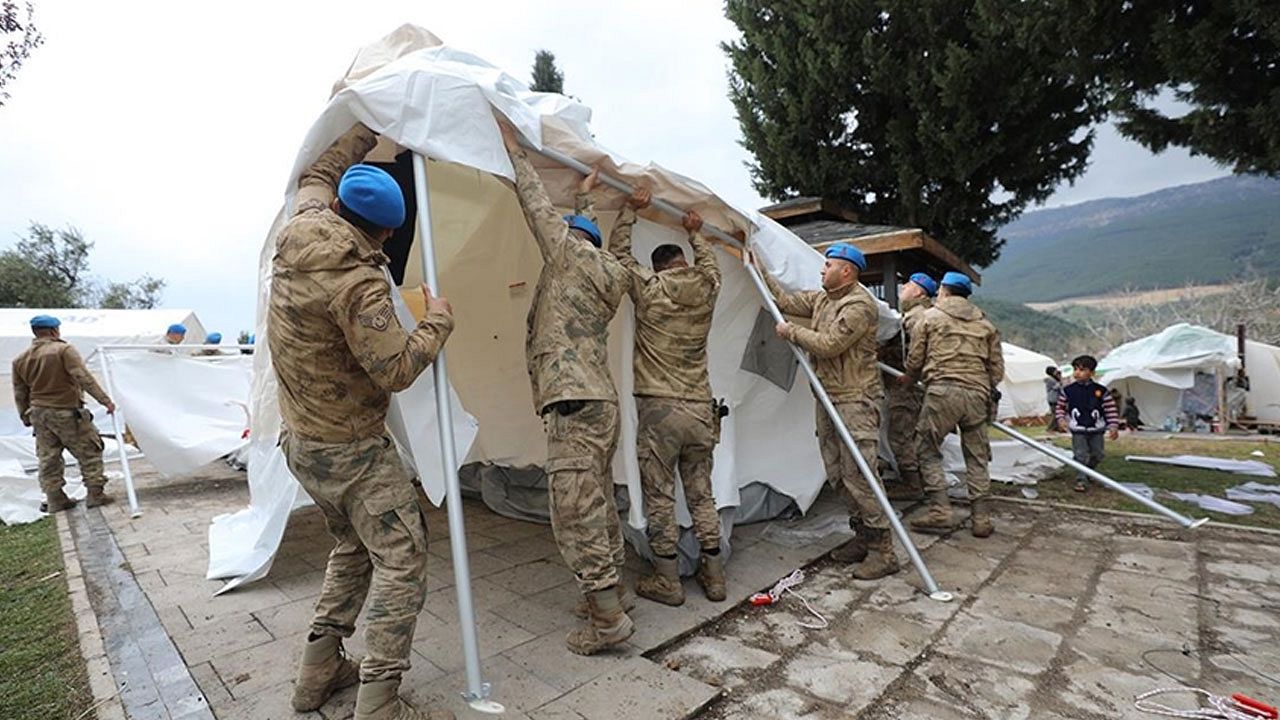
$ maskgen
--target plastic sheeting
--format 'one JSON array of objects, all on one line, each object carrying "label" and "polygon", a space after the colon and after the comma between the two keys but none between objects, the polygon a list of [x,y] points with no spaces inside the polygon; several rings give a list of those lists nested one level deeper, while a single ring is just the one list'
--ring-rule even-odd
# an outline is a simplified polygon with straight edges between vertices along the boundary
[{"label": "plastic sheeting", "polygon": [[1250,460],[1243,461],[1212,457],[1189,455],[1181,455],[1168,457],[1140,456],[1130,455],[1125,457],[1125,461],[1131,461],[1162,464],[1184,467],[1213,470],[1260,477],[1272,478],[1277,477],[1275,470],[1267,463]]},{"label": "plastic sheeting", "polygon": [[[257,336],[253,392],[253,450],[250,472],[251,507],[238,518],[218,517],[210,534],[210,577],[233,576],[261,563],[283,529],[295,484],[281,464],[268,461],[281,424],[265,319],[275,239],[292,208],[297,177],[330,143],[359,121],[384,137],[369,159],[388,160],[401,148],[427,155],[435,252],[439,262],[442,291],[453,303],[458,325],[447,347],[453,391],[478,424],[476,439],[463,461],[518,467],[541,464],[546,456],[540,419],[533,412],[524,360],[525,317],[542,263],[517,201],[507,182],[514,175],[493,114],[502,114],[535,146],[545,144],[612,175],[651,186],[655,196],[698,211],[709,224],[748,231],[763,262],[786,288],[818,289],[822,255],[765,216],[731,207],[701,184],[656,166],[631,164],[596,143],[588,127],[589,109],[563,96],[532,92],[520,81],[471,54],[443,46],[427,31],[407,25],[361,52],[305,140],[288,181],[285,202],[261,252]],[[711,386],[734,410],[723,426],[713,482],[718,507],[737,506],[741,488],[762,482],[807,508],[821,487],[824,475],[814,444],[814,399],[800,381],[784,391],[760,376],[739,369],[745,345],[762,303],[736,258],[719,253],[724,279],[710,340]],[[621,441],[614,465],[615,479],[626,484],[631,498],[629,524],[638,530],[644,523],[635,453],[635,410],[631,395],[631,310],[625,303],[611,329],[611,365],[620,393]],[[633,233],[635,253],[643,259],[660,242],[684,243],[684,233],[671,220],[652,210],[644,212]],[[554,203],[570,207],[579,175],[543,160],[534,159]],[[403,282],[411,306],[419,308],[420,246],[413,244]],[[604,190],[597,202],[606,234],[624,198]],[[898,331],[897,315],[882,304],[878,337],[889,338]],[[431,403],[399,405],[403,412],[434,416]]]},{"label": "plastic sheeting", "polygon": [[1268,485],[1255,482],[1249,482],[1242,485],[1227,489],[1226,493],[1227,499],[1243,502],[1258,502],[1269,503],[1280,509],[1280,485]]}]

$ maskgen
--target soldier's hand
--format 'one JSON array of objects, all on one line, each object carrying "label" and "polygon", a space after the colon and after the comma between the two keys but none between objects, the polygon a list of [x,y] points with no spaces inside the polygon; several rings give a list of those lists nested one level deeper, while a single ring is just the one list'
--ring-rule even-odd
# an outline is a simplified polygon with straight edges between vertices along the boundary
[{"label": "soldier's hand", "polygon": [[640,210],[650,205],[652,198],[652,193],[648,188],[641,186],[637,186],[627,198],[626,203],[634,210]]},{"label": "soldier's hand", "polygon": [[895,382],[900,386],[911,386],[914,382],[914,378],[909,374],[905,373],[896,377]]},{"label": "soldier's hand", "polygon": [[790,323],[784,322],[776,323],[775,330],[776,334],[781,338],[785,340],[789,340],[790,328]]},{"label": "soldier's hand", "polygon": [[684,228],[690,233],[696,233],[701,229],[703,222],[701,217],[696,211],[690,210],[685,213],[681,221]]},{"label": "soldier's hand", "polygon": [[106,412],[110,415],[114,415],[116,408],[114,402],[108,401],[105,405]]},{"label": "soldier's hand", "polygon": [[580,181],[578,188],[579,194],[586,194],[591,192],[600,184],[598,167],[593,167],[590,173]]},{"label": "soldier's hand", "polygon": [[451,305],[447,299],[443,297],[434,297],[427,285],[423,284],[422,287],[427,312],[448,315],[452,316],[452,310]]},{"label": "soldier's hand", "polygon": [[519,138],[517,131],[508,121],[503,118],[499,117],[497,121],[502,137],[505,146],[509,152],[514,152],[520,149]]}]

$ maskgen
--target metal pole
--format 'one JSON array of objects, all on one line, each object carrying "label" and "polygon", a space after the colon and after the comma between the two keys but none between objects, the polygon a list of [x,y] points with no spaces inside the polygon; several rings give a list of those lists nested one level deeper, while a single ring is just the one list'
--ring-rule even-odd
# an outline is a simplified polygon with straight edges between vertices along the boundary
[{"label": "metal pole", "polygon": [[[491,714],[504,713],[504,706],[489,699],[491,687],[482,681],[462,502],[460,490],[445,354],[442,348],[433,364],[433,369],[442,463],[445,479],[446,501],[460,628],[465,665],[467,688],[462,694],[474,710]],[[414,153],[413,160],[418,226],[424,280],[434,296],[440,293],[432,233],[426,162],[422,155]]]},{"label": "metal pole", "polygon": [[109,347],[99,347],[99,357],[107,392],[112,402],[116,404],[115,411],[111,415],[124,477],[127,498],[132,518],[139,518],[142,514],[139,507],[126,448],[124,430],[125,423],[123,418],[122,399],[116,392],[108,361]]},{"label": "metal pole", "polygon": [[[1044,454],[1143,505],[1173,520],[1188,529],[1195,529],[1210,521],[1208,517],[1194,520],[1131,490],[1120,483],[1076,461],[1053,447],[1036,441],[1026,435],[999,421],[992,420],[990,424],[998,430],[1021,443]],[[880,362],[879,367],[885,372],[895,377],[900,377],[906,373]]]},{"label": "metal pole", "polygon": [[[931,599],[947,602],[953,599],[952,594],[940,589],[926,566],[867,462],[858,449],[856,444],[805,354],[795,344],[787,343],[803,370],[814,392],[874,493],[892,528],[924,583]],[[592,168],[550,147],[535,148],[522,138],[520,143],[526,148],[583,174],[589,174]],[[743,263],[769,311],[777,322],[785,321],[766,285],[753,266]],[[732,246],[742,248],[742,242],[717,227],[704,224],[703,231]],[[683,218],[684,211],[668,202],[655,197],[650,205],[674,218]],[[598,175],[602,183],[629,195],[634,189],[625,182],[602,173]]]}]

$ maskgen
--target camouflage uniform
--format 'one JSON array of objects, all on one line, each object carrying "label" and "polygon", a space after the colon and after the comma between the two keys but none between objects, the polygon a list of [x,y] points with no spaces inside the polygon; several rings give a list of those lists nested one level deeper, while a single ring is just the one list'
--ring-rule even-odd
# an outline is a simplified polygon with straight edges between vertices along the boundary
[{"label": "camouflage uniform", "polygon": [[617,395],[608,364],[608,327],[627,288],[627,272],[610,254],[574,236],[549,199],[538,175],[522,149],[509,153],[516,175],[516,191],[544,263],[535,289],[527,323],[526,354],[536,413],[544,417],[548,436],[547,470],[553,530],[566,564],[573,570],[584,593],[606,589],[618,584],[618,570],[625,557],[610,468],[619,430]]},{"label": "camouflage uniform", "polygon": [[[878,309],[868,292],[856,283],[830,291],[786,292],[767,274],[765,279],[781,311],[788,315],[813,319],[813,329],[792,325],[789,340],[810,353],[814,369],[872,472],[871,482],[879,482],[874,464],[878,454],[880,412],[883,390],[876,365]],[[850,514],[850,524],[856,528],[859,523],[873,530],[888,529],[888,520],[846,446],[820,403],[816,409],[817,433],[829,483],[843,488]]]},{"label": "camouflage uniform", "polygon": [[31,347],[15,358],[12,364],[12,379],[17,411],[25,424],[34,428],[39,468],[39,484],[45,493],[60,491],[64,485],[64,447],[77,459],[86,488],[101,490],[105,485],[102,455],[104,444],[92,422],[92,415],[83,408],[82,395],[86,392],[104,406],[111,401],[90,373],[75,348],[59,338],[43,337],[34,340]]},{"label": "camouflage uniform", "polygon": [[320,507],[335,541],[311,631],[316,635],[349,636],[369,589],[366,636],[369,653],[359,670],[363,683],[394,679],[409,666],[409,647],[425,593],[426,533],[414,489],[384,429],[390,393],[406,389],[435,358],[453,328],[450,315],[429,312],[412,332],[406,333],[394,315],[385,257],[376,241],[341,218],[329,208],[342,173],[372,149],[376,137],[359,124],[328,148],[302,176],[294,215],[280,233],[273,262],[268,330],[286,432],[281,440],[291,471]]},{"label": "camouflage uniform", "polygon": [[[675,508],[675,468],[677,464],[698,542],[704,551],[720,549],[720,524],[711,485],[712,455],[718,441],[720,420],[711,396],[707,363],[707,341],[722,277],[711,246],[699,233],[690,233],[689,242],[694,251],[694,266],[656,272],[641,265],[634,257],[630,238],[635,213],[628,207],[622,211],[611,236],[609,249],[630,274],[630,294],[635,308],[634,385],[638,414],[637,451],[651,546],[657,556],[674,557],[679,534]],[[581,196],[578,205],[590,207]]]},{"label": "camouflage uniform", "polygon": [[992,391],[1004,376],[1004,364],[998,332],[986,318],[983,312],[962,296],[940,297],[934,308],[927,310],[912,337],[906,370],[914,377],[920,378],[927,387],[917,429],[919,463],[927,491],[933,496],[945,492],[946,487],[942,464],[941,444],[946,435],[959,426],[966,467],[966,477],[971,500],[980,501],[988,495],[990,446],[986,428],[992,413]]},{"label": "camouflage uniform", "polygon": [[[894,377],[884,373],[884,380],[888,397],[889,428],[888,439],[894,458],[900,481],[904,475],[916,474],[919,468],[916,449],[918,442],[916,429],[923,402],[924,390],[916,385],[903,386],[897,383]],[[932,300],[926,296],[903,301],[902,331],[884,346],[881,355],[883,363],[900,370],[904,370],[906,350],[915,329],[922,320],[925,312],[933,306]]]}]

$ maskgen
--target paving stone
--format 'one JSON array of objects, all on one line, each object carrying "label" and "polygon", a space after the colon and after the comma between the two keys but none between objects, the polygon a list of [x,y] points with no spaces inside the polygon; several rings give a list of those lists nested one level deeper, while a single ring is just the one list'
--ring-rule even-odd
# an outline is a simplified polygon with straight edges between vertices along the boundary
[{"label": "paving stone", "polygon": [[832,629],[834,636],[844,648],[887,664],[904,665],[919,654],[937,629],[890,611],[880,610],[861,611],[839,621]]},{"label": "paving stone", "polygon": [[276,639],[253,616],[245,614],[235,616],[188,631],[170,634],[174,643],[181,653],[184,661],[190,666],[206,662],[216,656],[250,648]]},{"label": "paving stone", "polygon": [[975,615],[1000,620],[1015,621],[1046,630],[1060,631],[1071,619],[1075,610],[1075,603],[1060,598],[1014,590],[981,594],[970,608],[970,612]]},{"label": "paving stone", "polygon": [[850,715],[855,715],[870,704],[879,694],[882,688],[900,673],[900,669],[862,659],[855,653],[829,641],[825,643],[813,642],[785,665],[783,670],[788,685],[830,702],[842,704]]},{"label": "paving stone", "polygon": [[[465,665],[460,638],[461,634],[458,620],[454,618],[425,636],[418,634],[413,644],[414,650],[445,671],[450,672],[463,669]],[[488,611],[478,611],[475,616],[477,637],[481,658],[488,657],[533,640],[535,636],[512,623]]]},{"label": "paving stone", "polygon": [[1008,567],[986,588],[987,592],[998,594],[1008,591],[1019,591],[1056,597],[1073,602],[1084,596],[1088,590],[1091,579],[1091,568],[1082,565],[1078,562],[1061,567],[1054,571],[1022,565]]},{"label": "paving stone", "polygon": [[[495,582],[493,578],[477,578],[471,582],[473,605],[476,611],[488,610],[494,607],[511,604],[520,601],[523,595],[503,587]],[[458,617],[457,592],[455,586],[436,590],[428,590],[423,608],[445,622]]]},{"label": "paving stone", "polygon": [[220,706],[231,701],[232,697],[225,687],[210,663],[206,662],[193,665],[189,668],[191,675],[211,706]]},{"label": "paving stone", "polygon": [[1194,559],[1182,558],[1171,558],[1148,553],[1127,552],[1117,555],[1114,566],[1120,570],[1144,574],[1167,581],[1178,583],[1190,583],[1194,578],[1197,571]]},{"label": "paving stone", "polygon": [[691,716],[718,696],[718,690],[681,674],[669,671],[647,660],[640,658],[629,658],[621,665],[571,691],[548,704],[549,708],[563,707],[588,718],[609,718],[613,720],[680,720]]},{"label": "paving stone", "polygon": [[607,672],[618,669],[630,658],[638,657],[638,651],[634,646],[624,645],[590,657],[579,656],[568,651],[564,643],[565,633],[552,633],[505,651],[502,655],[542,681],[564,692],[569,691]]},{"label": "paving stone", "polygon": [[943,706],[965,711],[981,717],[997,717],[1009,720],[1022,720],[1031,717],[1031,698],[1037,686],[1032,678],[970,659],[944,655],[937,655],[915,670],[915,675],[926,683],[926,696]]},{"label": "paving stone", "polygon": [[278,685],[283,681],[291,682],[301,651],[301,644],[294,639],[270,642],[247,649],[224,654],[213,658],[211,664],[232,696],[241,700]]},{"label": "paving stone", "polygon": [[[941,542],[929,548],[923,555],[923,559],[940,588],[951,592],[972,593],[989,578],[998,563],[991,559]],[[909,574],[907,581],[914,585],[919,581],[909,566],[902,571]]]},{"label": "paving stone", "polygon": [[293,687],[291,680],[262,688],[252,695],[243,698],[224,709],[218,711],[218,720],[291,720],[295,718],[312,718],[320,720],[321,715],[315,712],[309,713],[295,713],[290,704]]},{"label": "paving stone", "polygon": [[1280,546],[1274,542],[1241,542],[1208,539],[1200,541],[1197,545],[1200,551],[1213,558],[1235,562],[1248,562],[1263,567],[1275,567],[1280,566]]},{"label": "paving stone", "polygon": [[[1184,631],[1181,636],[1169,638],[1155,637],[1141,632],[1129,632],[1124,628],[1087,625],[1079,628],[1068,641],[1069,648],[1083,658],[1098,664],[1102,664],[1119,669],[1137,672],[1144,668],[1142,653],[1151,648],[1178,647],[1186,639],[1188,632]],[[1160,654],[1160,658],[1166,661],[1170,659],[1169,655]]]},{"label": "paving stone", "polygon": [[1280,583],[1280,574],[1271,567],[1243,560],[1213,560],[1205,563],[1205,568],[1208,572],[1221,577],[1257,583],[1275,584]]},{"label": "paving stone", "polygon": [[1047,668],[1062,640],[1059,634],[1014,621],[995,620],[962,612],[948,629],[939,646],[939,651],[954,656],[972,658],[993,665],[1029,675],[1034,675]]},{"label": "paving stone", "polygon": [[712,686],[733,688],[742,685],[751,671],[767,667],[779,659],[779,655],[748,646],[733,638],[699,637],[682,646],[676,651],[663,658],[662,664],[680,671]]},{"label": "paving stone", "polygon": [[1090,713],[1106,717],[1130,717],[1139,715],[1133,706],[1135,696],[1146,691],[1171,685],[1171,680],[1156,673],[1150,675],[1136,674],[1110,667],[1100,666],[1088,661],[1081,661],[1064,667],[1062,673],[1068,683],[1058,694],[1061,701],[1081,714]]},{"label": "paving stone", "polygon": [[1280,616],[1273,610],[1264,610],[1220,604],[1216,608],[1221,618],[1232,625],[1249,627],[1267,631],[1273,634],[1280,632]]},{"label": "paving stone", "polygon": [[789,688],[776,688],[740,699],[734,699],[723,717],[727,720],[758,720],[765,718],[780,720],[824,720],[833,716],[825,710],[826,706]]}]

